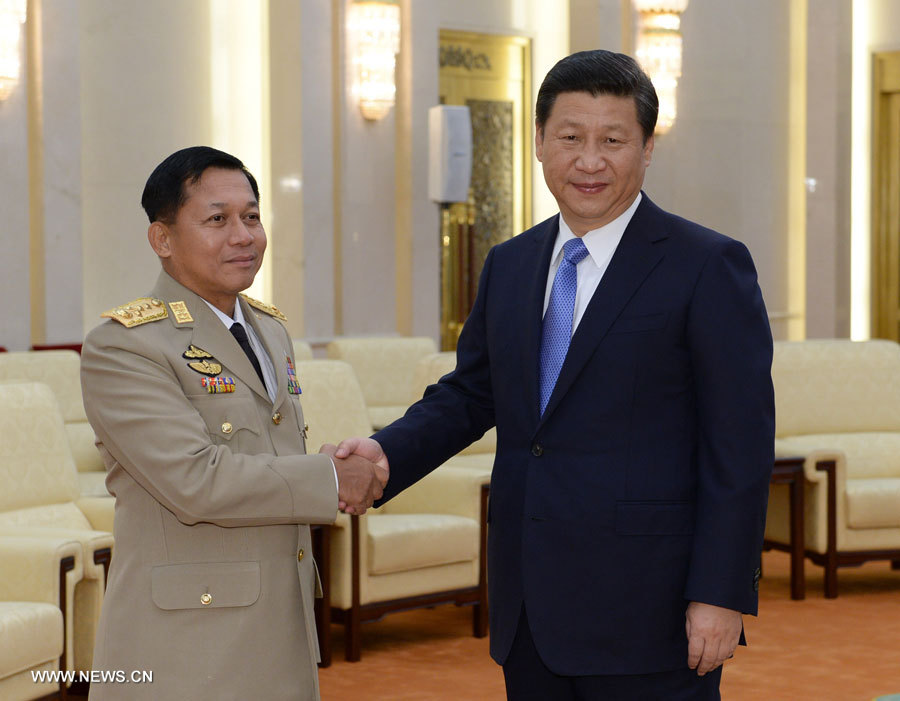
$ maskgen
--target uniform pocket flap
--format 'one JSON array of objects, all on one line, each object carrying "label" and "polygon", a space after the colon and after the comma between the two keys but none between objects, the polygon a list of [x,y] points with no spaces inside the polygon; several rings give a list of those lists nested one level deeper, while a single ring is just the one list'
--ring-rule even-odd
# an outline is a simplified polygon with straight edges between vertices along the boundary
[{"label": "uniform pocket flap", "polygon": [[153,567],[151,575],[151,596],[154,603],[163,610],[195,609],[249,606],[256,602],[260,593],[260,570],[258,561],[242,562],[191,563],[164,565]]},{"label": "uniform pocket flap", "polygon": [[694,532],[694,506],[692,502],[619,502],[616,508],[616,532],[623,535],[688,535]]}]

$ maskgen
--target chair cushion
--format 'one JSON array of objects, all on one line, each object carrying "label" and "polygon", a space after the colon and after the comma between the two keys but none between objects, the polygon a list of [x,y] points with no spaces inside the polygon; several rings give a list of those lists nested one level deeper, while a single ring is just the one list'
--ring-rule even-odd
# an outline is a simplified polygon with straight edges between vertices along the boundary
[{"label": "chair cushion", "polygon": [[36,383],[19,383],[15,384],[0,384],[0,432],[4,438],[0,442],[0,484],[5,485],[0,491],[0,513],[46,504],[56,504],[73,501],[79,494],[77,475],[70,451],[68,440],[54,395],[48,386]]},{"label": "chair cushion", "polygon": [[900,432],[894,433],[870,432],[871,433],[835,433],[791,436],[785,443],[804,452],[818,449],[843,452],[847,459],[847,479],[884,478],[900,477]]},{"label": "chair cushion", "polygon": [[372,425],[375,430],[380,430],[397,419],[403,416],[408,408],[408,405],[390,405],[386,406],[368,406],[368,414]]},{"label": "chair cushion", "polygon": [[900,431],[900,345],[890,341],[878,340],[859,342],[844,340],[808,340],[796,342],[776,342],[772,370],[776,403],[776,435],[780,437],[801,434],[820,434],[842,432],[884,431]]},{"label": "chair cushion", "polygon": [[0,601],[0,679],[38,666],[48,661],[59,658],[63,649],[63,621],[62,614],[58,607],[45,603]]},{"label": "chair cushion", "polygon": [[95,444],[95,435],[89,423],[85,421],[65,424],[65,428],[76,469],[80,472],[89,472],[94,471],[105,472],[105,467],[101,456]]},{"label": "chair cushion", "polygon": [[847,509],[847,522],[849,528],[865,529],[872,528],[900,528],[900,477],[895,478],[857,479],[848,479],[846,487]]},{"label": "chair cushion", "polygon": [[20,380],[43,383],[50,387],[59,406],[64,422],[86,422],[87,419],[83,404],[80,380],[80,357],[76,352],[69,350],[55,350],[53,351],[33,351],[4,353],[0,358],[0,380]]},{"label": "chair cushion", "polygon": [[106,486],[106,472],[89,471],[91,472],[80,472],[78,475],[81,497],[107,497],[111,496]]},{"label": "chair cushion", "polygon": [[327,346],[328,357],[344,360],[353,366],[364,394],[367,406],[400,406],[408,403],[411,391],[416,364],[421,357],[435,352],[435,343],[430,337],[371,337],[353,338],[347,337],[334,339]]},{"label": "chair cushion", "polygon": [[368,571],[371,576],[473,560],[478,557],[479,526],[475,520],[459,516],[440,514],[373,514],[367,519],[368,541]]}]

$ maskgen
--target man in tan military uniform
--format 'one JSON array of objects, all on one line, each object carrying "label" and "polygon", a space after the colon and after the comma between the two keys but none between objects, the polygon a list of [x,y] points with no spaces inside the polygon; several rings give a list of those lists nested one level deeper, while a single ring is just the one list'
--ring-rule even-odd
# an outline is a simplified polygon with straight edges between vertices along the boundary
[{"label": "man in tan military uniform", "polygon": [[108,471],[107,486],[116,499],[114,554],[96,642],[94,671],[152,671],[152,683],[93,683],[91,699],[318,699],[317,642],[312,605],[319,583],[310,550],[309,523],[332,523],[339,505],[359,514],[379,496],[387,476],[365,460],[336,460],[325,454],[306,455],[300,395],[302,379],[295,376],[291,341],[277,309],[238,294],[253,282],[266,246],[256,182],[238,159],[210,148],[196,147],[177,152],[161,163],[148,180],[142,201],[151,221],[148,237],[164,268],[150,295],[106,312],[108,320],[87,334],[82,362],[83,399]]}]

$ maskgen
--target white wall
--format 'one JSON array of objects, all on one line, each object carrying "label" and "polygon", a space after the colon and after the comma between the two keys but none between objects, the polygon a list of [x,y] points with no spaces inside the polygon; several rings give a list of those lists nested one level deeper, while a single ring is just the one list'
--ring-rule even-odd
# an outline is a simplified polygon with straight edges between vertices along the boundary
[{"label": "white wall", "polygon": [[[101,311],[147,293],[158,275],[159,264],[146,239],[148,221],[139,204],[146,178],[161,160],[181,147],[210,143],[212,135],[210,85],[210,20],[208,3],[165,0],[149,3],[114,0],[84,0],[80,3],[84,291],[83,315],[85,331],[97,324]],[[216,90],[241,90],[241,85],[216,85]]]}]

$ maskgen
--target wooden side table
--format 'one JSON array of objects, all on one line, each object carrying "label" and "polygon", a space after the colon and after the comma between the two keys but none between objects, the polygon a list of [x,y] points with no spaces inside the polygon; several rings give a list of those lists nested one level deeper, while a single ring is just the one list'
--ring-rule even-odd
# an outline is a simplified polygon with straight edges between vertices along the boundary
[{"label": "wooden side table", "polygon": [[805,596],[805,577],[804,568],[805,546],[805,510],[804,494],[805,480],[803,468],[805,460],[803,457],[777,458],[774,463],[770,484],[785,484],[789,486],[790,542],[788,546],[768,540],[764,540],[764,548],[784,550],[790,552],[790,576],[791,598],[795,600],[803,600]]},{"label": "wooden side table", "polygon": [[323,591],[323,598],[315,599],[315,616],[321,660],[319,666],[325,668],[330,666],[332,661],[331,628],[330,569],[330,526],[323,524],[314,524],[310,526],[313,553],[318,569]]}]

